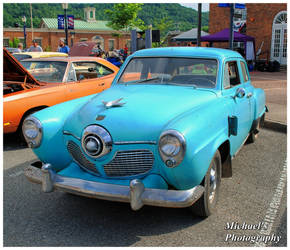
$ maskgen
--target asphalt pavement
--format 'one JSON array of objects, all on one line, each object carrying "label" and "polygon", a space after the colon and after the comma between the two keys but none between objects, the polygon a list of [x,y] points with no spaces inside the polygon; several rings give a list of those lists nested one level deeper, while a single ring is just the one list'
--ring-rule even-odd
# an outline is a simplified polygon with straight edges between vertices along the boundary
[{"label": "asphalt pavement", "polygon": [[275,72],[263,72],[255,71],[250,73],[252,84],[256,87],[261,88],[265,91],[266,97],[266,104],[269,110],[269,111],[266,115],[266,121],[265,126],[269,128],[286,132],[287,128],[287,71]]},{"label": "asphalt pavement", "polygon": [[[131,210],[129,204],[98,200],[75,196],[60,192],[55,192],[47,194],[42,193],[40,185],[28,182],[23,174],[23,169],[36,158],[30,149],[15,145],[14,138],[5,137],[4,158],[4,217],[3,242],[5,247],[12,246],[22,246],[26,247],[39,246],[92,246],[97,247],[106,246],[110,247],[119,246],[127,247],[132,246],[229,246],[256,246],[257,242],[250,242],[251,237],[264,237],[268,235],[282,238],[266,242],[265,246],[286,246],[287,242],[286,219],[286,187],[285,182],[286,134],[270,130],[262,129],[258,140],[253,144],[246,144],[233,161],[233,177],[222,180],[221,190],[217,211],[207,219],[203,219],[193,216],[188,209],[174,209],[145,206],[139,211],[135,212]],[[255,225],[261,223],[267,223],[268,232],[264,233],[261,229],[249,230],[226,230],[227,224],[232,223]],[[274,199],[276,208],[274,213],[272,207]],[[18,159],[21,154],[21,160]]]}]

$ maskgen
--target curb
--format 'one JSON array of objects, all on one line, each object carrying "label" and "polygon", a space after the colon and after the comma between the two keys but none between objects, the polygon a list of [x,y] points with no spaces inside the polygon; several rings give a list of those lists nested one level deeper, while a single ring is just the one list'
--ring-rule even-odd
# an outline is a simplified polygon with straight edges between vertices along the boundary
[{"label": "curb", "polygon": [[282,123],[269,120],[265,120],[264,123],[263,127],[267,129],[268,129],[284,133],[287,133],[287,124],[282,124]]}]

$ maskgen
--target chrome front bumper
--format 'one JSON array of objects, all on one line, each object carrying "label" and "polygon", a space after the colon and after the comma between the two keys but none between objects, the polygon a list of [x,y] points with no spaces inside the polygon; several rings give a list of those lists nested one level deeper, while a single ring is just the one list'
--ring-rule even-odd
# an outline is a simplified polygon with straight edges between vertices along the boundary
[{"label": "chrome front bumper", "polygon": [[42,185],[42,192],[52,192],[55,188],[67,192],[77,194],[83,196],[113,201],[126,202],[130,203],[133,210],[138,210],[144,205],[158,206],[163,207],[173,207],[175,208],[188,207],[197,201],[204,193],[204,187],[200,185],[188,190],[173,190],[153,189],[145,188],[143,183],[139,180],[135,179],[130,182],[130,187],[127,186],[96,182],[73,178],[66,177],[56,174],[52,169],[51,164],[44,164],[41,168],[31,165],[25,169],[25,176],[32,182],[38,183]]}]

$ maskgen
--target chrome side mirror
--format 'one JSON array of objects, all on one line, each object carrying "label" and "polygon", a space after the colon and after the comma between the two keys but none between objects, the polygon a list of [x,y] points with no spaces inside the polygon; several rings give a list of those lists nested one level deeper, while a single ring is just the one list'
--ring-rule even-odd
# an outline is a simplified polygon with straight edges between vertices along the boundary
[{"label": "chrome side mirror", "polygon": [[246,93],[244,88],[237,88],[234,98],[238,97],[239,98],[243,98],[244,97]]}]

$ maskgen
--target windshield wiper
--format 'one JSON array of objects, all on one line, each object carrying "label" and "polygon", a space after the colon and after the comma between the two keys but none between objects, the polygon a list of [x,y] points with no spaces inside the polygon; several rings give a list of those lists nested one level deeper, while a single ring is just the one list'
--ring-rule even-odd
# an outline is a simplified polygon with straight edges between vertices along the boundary
[{"label": "windshield wiper", "polygon": [[153,77],[155,78],[151,78],[139,80],[133,83],[139,83],[148,82],[148,81],[160,79],[160,77]]}]

